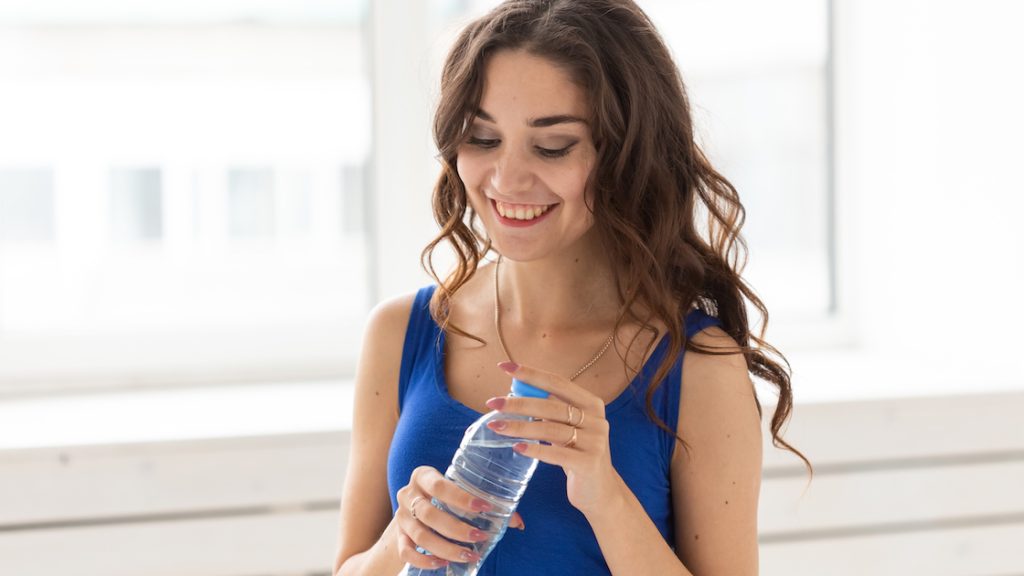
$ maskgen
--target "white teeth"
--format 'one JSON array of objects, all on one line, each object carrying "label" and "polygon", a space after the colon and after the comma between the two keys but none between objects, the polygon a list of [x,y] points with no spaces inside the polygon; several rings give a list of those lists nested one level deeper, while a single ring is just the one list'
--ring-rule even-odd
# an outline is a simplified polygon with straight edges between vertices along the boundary
[{"label": "white teeth", "polygon": [[515,205],[507,204],[495,201],[496,208],[500,215],[505,218],[521,220],[531,220],[545,213],[551,206],[527,205]]}]

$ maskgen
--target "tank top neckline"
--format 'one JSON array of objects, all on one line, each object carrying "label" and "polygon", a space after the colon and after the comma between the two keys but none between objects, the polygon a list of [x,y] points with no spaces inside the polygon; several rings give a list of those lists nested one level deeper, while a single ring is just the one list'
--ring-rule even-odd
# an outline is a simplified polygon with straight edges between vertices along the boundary
[{"label": "tank top neckline", "polygon": [[[428,310],[426,314],[436,338],[433,350],[434,379],[438,392],[451,407],[475,419],[484,414],[479,412],[453,397],[450,393],[444,365],[444,353],[446,346],[446,334],[436,322]],[[606,417],[625,405],[634,397],[641,382],[648,381],[652,378],[667,349],[667,342],[668,332],[660,336],[654,349],[643,364],[641,369],[611,402],[606,403]],[[684,331],[688,333],[689,321],[692,315],[698,313],[699,309],[694,309],[689,311],[684,321]],[[669,371],[667,378],[672,376],[673,371]],[[643,398],[642,390],[638,397]],[[677,362],[682,359],[682,354]]]}]

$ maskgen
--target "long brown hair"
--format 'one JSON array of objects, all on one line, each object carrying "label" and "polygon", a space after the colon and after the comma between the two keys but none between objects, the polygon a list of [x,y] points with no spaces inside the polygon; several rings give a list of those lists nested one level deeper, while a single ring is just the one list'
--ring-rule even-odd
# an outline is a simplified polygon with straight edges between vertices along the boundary
[{"label": "long brown hair", "polygon": [[[684,349],[723,355],[743,352],[749,372],[778,387],[778,401],[770,426],[774,445],[794,452],[814,474],[808,458],[781,438],[781,431],[792,410],[791,369],[783,355],[764,340],[768,310],[740,275],[746,263],[747,246],[740,233],[746,214],[735,188],[715,170],[695,141],[686,90],[672,57],[647,15],[630,0],[508,0],[462,30],[443,67],[440,98],[434,121],[434,136],[443,168],[433,194],[433,211],[442,231],[422,252],[423,265],[439,284],[430,310],[441,327],[466,334],[449,323],[450,302],[455,293],[470,279],[492,246],[476,225],[476,218],[456,169],[457,152],[480,105],[487,57],[500,50],[519,49],[547,59],[564,68],[588,95],[597,160],[591,182],[595,227],[617,270],[617,288],[622,306],[615,326],[634,321],[653,330],[650,320],[657,317],[667,328],[670,346],[646,393],[646,413],[655,423],[680,439],[652,410],[652,396]],[[740,349],[704,348],[686,338],[682,317],[693,304],[721,320],[722,327],[739,345]],[[443,281],[434,269],[433,252],[442,242],[455,250],[456,267]],[[750,333],[744,298],[759,311],[764,321],[759,336]],[[646,318],[638,318],[635,310],[642,304]],[[755,392],[758,414],[763,413]]]}]

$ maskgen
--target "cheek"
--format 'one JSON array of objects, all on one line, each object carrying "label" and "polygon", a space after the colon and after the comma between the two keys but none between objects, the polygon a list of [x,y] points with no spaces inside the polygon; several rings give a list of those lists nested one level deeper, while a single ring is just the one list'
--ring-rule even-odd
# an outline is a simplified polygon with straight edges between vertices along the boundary
[{"label": "cheek", "polygon": [[587,164],[581,164],[559,173],[560,188],[565,191],[566,196],[571,196],[572,199],[577,200],[589,199],[593,193],[588,185],[588,181],[591,175],[591,165]]}]

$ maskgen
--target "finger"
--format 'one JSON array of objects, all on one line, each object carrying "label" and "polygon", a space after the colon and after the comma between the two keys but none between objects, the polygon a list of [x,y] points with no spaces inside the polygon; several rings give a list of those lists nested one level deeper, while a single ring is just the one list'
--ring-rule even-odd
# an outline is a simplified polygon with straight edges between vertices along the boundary
[{"label": "finger", "polygon": [[[500,435],[535,440],[546,441],[556,445],[564,443],[574,435],[574,427],[558,422],[550,422],[542,420],[529,421],[521,420],[493,420],[487,423],[487,427]],[[578,446],[581,435],[581,429],[575,429]]]},{"label": "finger", "polygon": [[[499,412],[524,415],[539,419],[556,422],[569,423],[570,411],[570,405],[560,399],[551,397],[545,399],[525,397],[508,396],[492,398],[485,403],[488,407]],[[576,422],[580,422],[581,408],[573,408],[572,416]]]},{"label": "finger", "polygon": [[401,530],[408,536],[415,546],[424,549],[432,555],[442,559],[461,563],[474,562],[480,559],[476,552],[446,539],[433,529],[426,517],[429,510],[445,515],[448,514],[432,506],[419,505],[423,508],[417,508],[417,517],[413,519],[411,515],[404,515],[398,519]]},{"label": "finger", "polygon": [[464,512],[483,512],[492,510],[493,506],[485,500],[474,496],[443,476],[436,469],[426,466],[422,466],[413,471],[411,483],[419,487],[421,491],[429,497],[436,498],[451,508]]},{"label": "finger", "polygon": [[417,504],[416,519],[447,539],[468,543],[486,540],[489,536],[484,532],[462,521],[452,514],[429,503],[425,504]]},{"label": "finger", "polygon": [[509,527],[520,530],[525,530],[525,523],[521,515],[517,512],[515,512],[510,519]]},{"label": "finger", "polygon": [[569,448],[558,445],[548,445],[523,442],[514,444],[513,449],[522,455],[527,456],[552,465],[556,465],[565,468],[571,468],[578,462],[581,452],[576,448]]},{"label": "finger", "polygon": [[438,568],[447,564],[446,561],[440,558],[419,552],[416,548],[415,544],[407,534],[399,530],[398,539],[398,548],[400,560],[417,568],[430,569]]},{"label": "finger", "polygon": [[573,405],[587,410],[594,414],[604,417],[604,404],[603,400],[580,386],[558,375],[524,365],[519,365],[509,362],[504,362],[497,365],[506,373],[545,391]]}]

